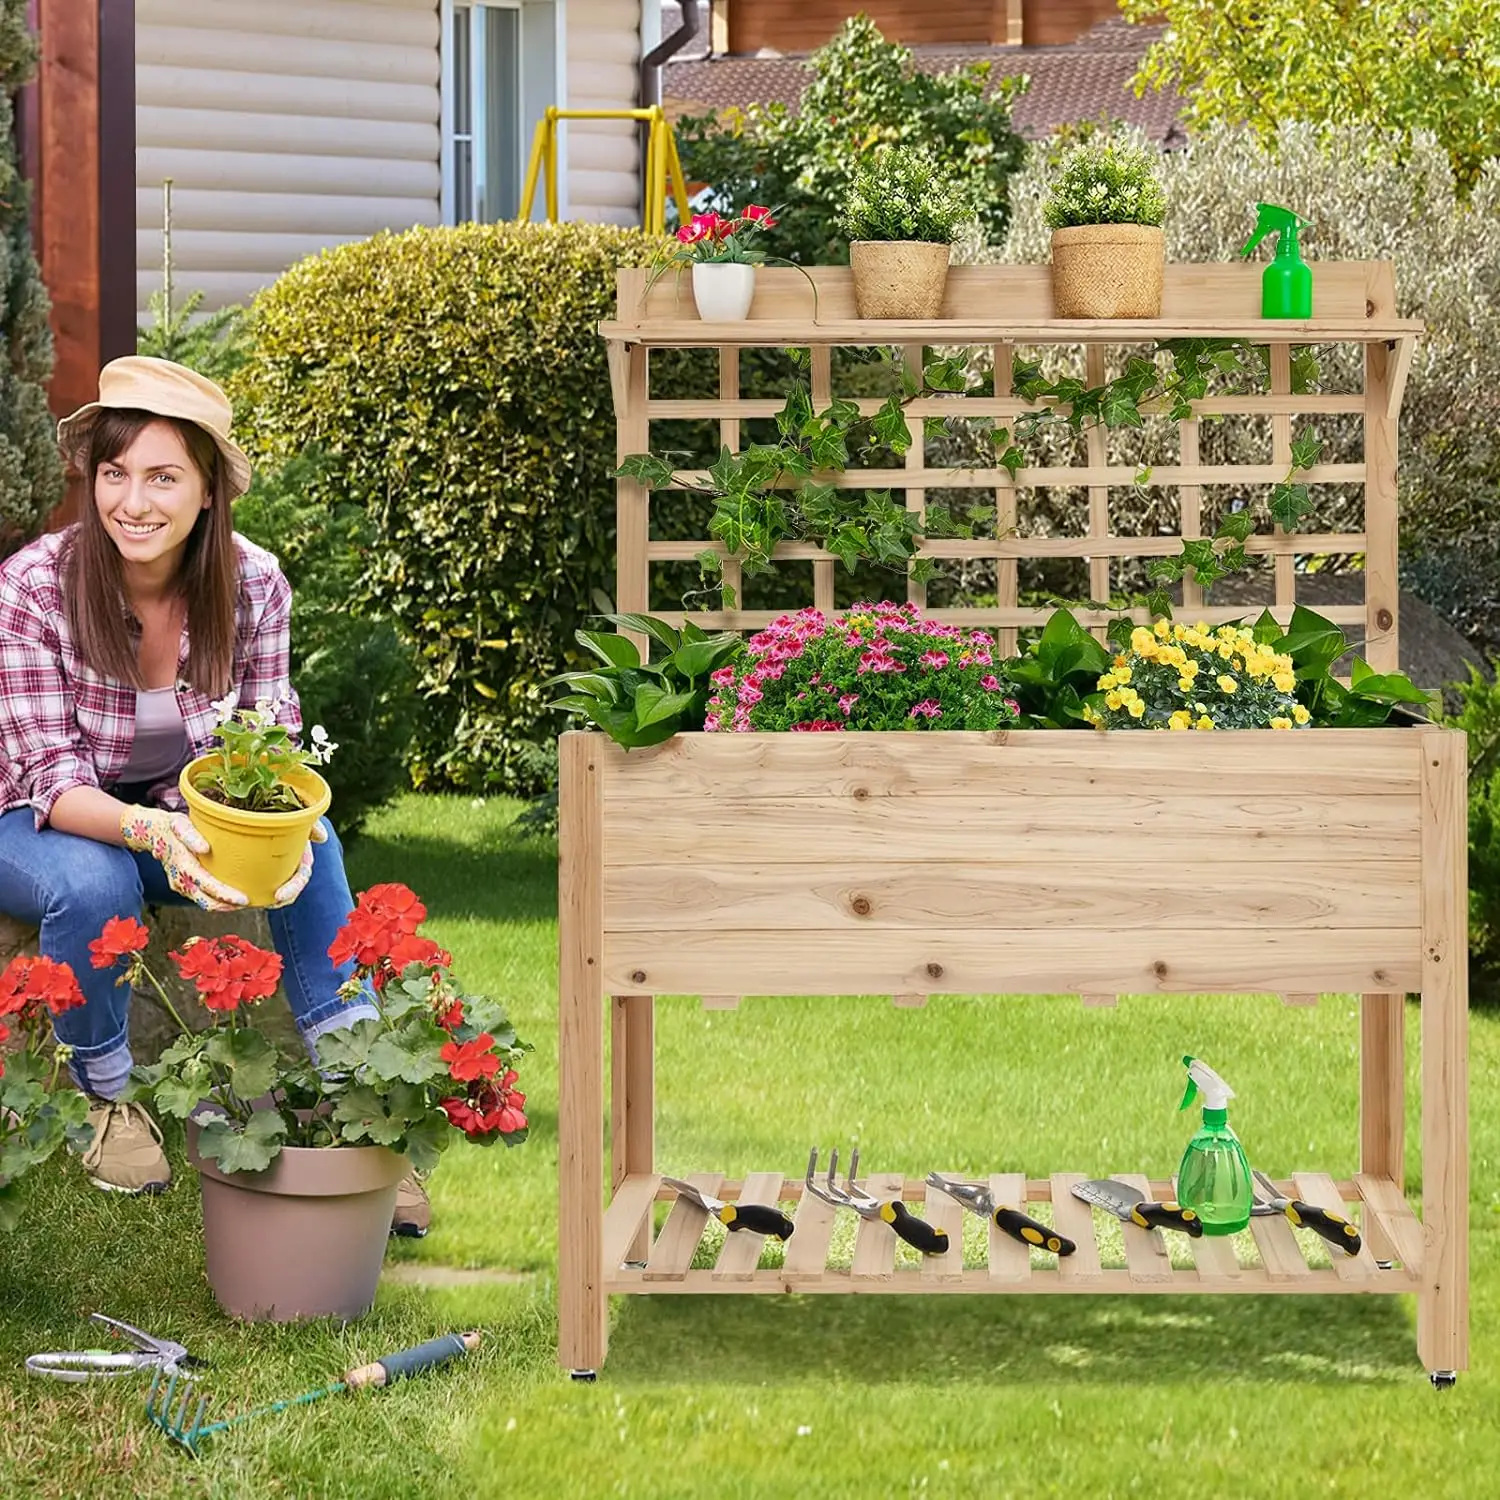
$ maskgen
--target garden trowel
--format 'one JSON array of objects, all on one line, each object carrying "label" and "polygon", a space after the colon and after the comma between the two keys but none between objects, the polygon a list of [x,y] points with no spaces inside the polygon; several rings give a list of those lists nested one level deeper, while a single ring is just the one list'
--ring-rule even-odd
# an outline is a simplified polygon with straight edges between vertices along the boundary
[{"label": "garden trowel", "polygon": [[1074,1184],[1071,1189],[1073,1195],[1087,1202],[1106,1208],[1124,1222],[1132,1223],[1144,1229],[1160,1228],[1178,1230],[1194,1238],[1203,1236],[1203,1226],[1195,1211],[1173,1202],[1160,1202],[1142,1198],[1140,1193],[1126,1184],[1113,1179],[1097,1179]]}]

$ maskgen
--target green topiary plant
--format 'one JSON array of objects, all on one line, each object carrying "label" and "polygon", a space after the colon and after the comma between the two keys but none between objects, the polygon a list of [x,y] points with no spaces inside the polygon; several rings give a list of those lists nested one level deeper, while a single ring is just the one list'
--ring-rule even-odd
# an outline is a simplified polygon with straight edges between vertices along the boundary
[{"label": "green topiary plant", "polygon": [[[360,507],[371,525],[352,599],[358,613],[385,612],[416,647],[420,709],[408,767],[415,782],[472,790],[537,790],[545,773],[536,749],[560,728],[546,680],[583,662],[573,633],[614,589],[614,417],[600,320],[614,315],[616,267],[647,264],[655,242],[637,231],[610,226],[505,224],[415,230],[339,247],[297,265],[257,298],[251,313],[252,358],[231,383],[247,447],[258,464],[277,467],[313,443],[325,450],[323,491]],[[653,395],[670,391],[653,370]],[[354,734],[334,733],[346,750]]]},{"label": "green topiary plant", "polygon": [[1082,225],[1119,224],[1161,225],[1165,210],[1165,197],[1157,173],[1159,154],[1147,147],[1118,142],[1105,137],[1093,137],[1072,148],[1064,157],[1042,215],[1052,230]]},{"label": "green topiary plant", "polygon": [[17,166],[11,96],[33,75],[37,53],[27,23],[27,0],[0,0],[0,556],[8,555],[37,532],[63,496],[63,469],[57,453],[46,389],[53,367],[53,344],[48,322],[49,302],[31,246],[28,191]]},{"label": "green topiary plant", "polygon": [[955,183],[930,150],[916,145],[892,145],[879,150],[860,165],[840,212],[839,227],[850,241],[908,241],[950,244],[962,227],[976,216],[973,198]]}]

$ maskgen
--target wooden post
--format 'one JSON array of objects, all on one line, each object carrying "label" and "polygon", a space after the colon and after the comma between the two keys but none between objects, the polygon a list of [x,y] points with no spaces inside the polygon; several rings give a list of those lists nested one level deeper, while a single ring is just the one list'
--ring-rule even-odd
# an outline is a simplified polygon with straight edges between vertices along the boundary
[{"label": "wooden post", "polygon": [[559,1362],[571,1372],[598,1372],[607,1350],[607,1301],[603,1286],[603,1170],[602,897],[602,798],[595,735],[576,731],[563,734],[559,741],[559,1111]]},{"label": "wooden post", "polygon": [[[1397,425],[1388,414],[1389,364],[1385,347],[1379,344],[1366,346],[1364,440],[1367,475],[1365,486],[1366,574],[1366,658],[1377,672],[1399,671],[1397,571]],[[1361,996],[1360,1093],[1360,1169],[1363,1174],[1390,1179],[1404,1195],[1405,1093],[1405,995],[1398,993],[1374,993]],[[1383,1262],[1395,1258],[1396,1252],[1372,1217],[1367,1233],[1373,1257]]]},{"label": "wooden post", "polygon": [[1422,988],[1422,1173],[1424,1255],[1423,1288],[1418,1297],[1418,1354],[1429,1371],[1460,1371],[1468,1364],[1468,1220],[1469,1198],[1467,1059],[1468,1002],[1468,922],[1466,752],[1464,736],[1451,730],[1422,734],[1423,983]]},{"label": "wooden post", "polygon": [[[627,1176],[652,1172],[654,1160],[654,998],[650,995],[616,995],[611,1001],[611,1106],[612,1188],[616,1191]],[[640,1227],[624,1258],[631,1261],[646,1261],[650,1249],[651,1223],[648,1215]]]}]

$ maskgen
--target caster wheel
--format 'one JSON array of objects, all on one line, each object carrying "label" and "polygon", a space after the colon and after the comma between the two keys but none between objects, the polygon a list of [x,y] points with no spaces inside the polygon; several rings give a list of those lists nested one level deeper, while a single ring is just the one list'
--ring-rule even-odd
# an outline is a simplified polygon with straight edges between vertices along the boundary
[{"label": "caster wheel", "polygon": [[1453,1371],[1434,1371],[1430,1373],[1431,1383],[1436,1390],[1452,1389],[1457,1383],[1457,1373]]},{"label": "caster wheel", "polygon": [[1376,1265],[1379,1270],[1386,1271],[1393,1269],[1394,1265],[1394,1261],[1388,1260],[1376,1260]]},{"label": "caster wheel", "polygon": [[576,1383],[595,1383],[597,1379],[597,1371],[586,1369],[569,1371],[571,1380]]}]

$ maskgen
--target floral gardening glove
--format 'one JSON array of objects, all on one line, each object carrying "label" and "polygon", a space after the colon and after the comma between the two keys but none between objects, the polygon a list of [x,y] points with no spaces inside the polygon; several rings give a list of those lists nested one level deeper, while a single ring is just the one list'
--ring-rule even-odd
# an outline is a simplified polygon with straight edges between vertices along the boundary
[{"label": "floral gardening glove", "polygon": [[298,869],[291,878],[276,891],[271,909],[283,907],[292,904],[305,888],[313,867],[313,845],[327,842],[327,834],[320,819],[312,827],[309,833],[309,843],[304,849]]},{"label": "floral gardening glove", "polygon": [[218,881],[205,870],[197,856],[208,852],[210,845],[185,814],[149,807],[129,806],[122,815],[120,827],[125,846],[132,850],[151,854],[161,865],[172,889],[205,910],[222,912],[243,908],[249,900],[244,894]]}]

